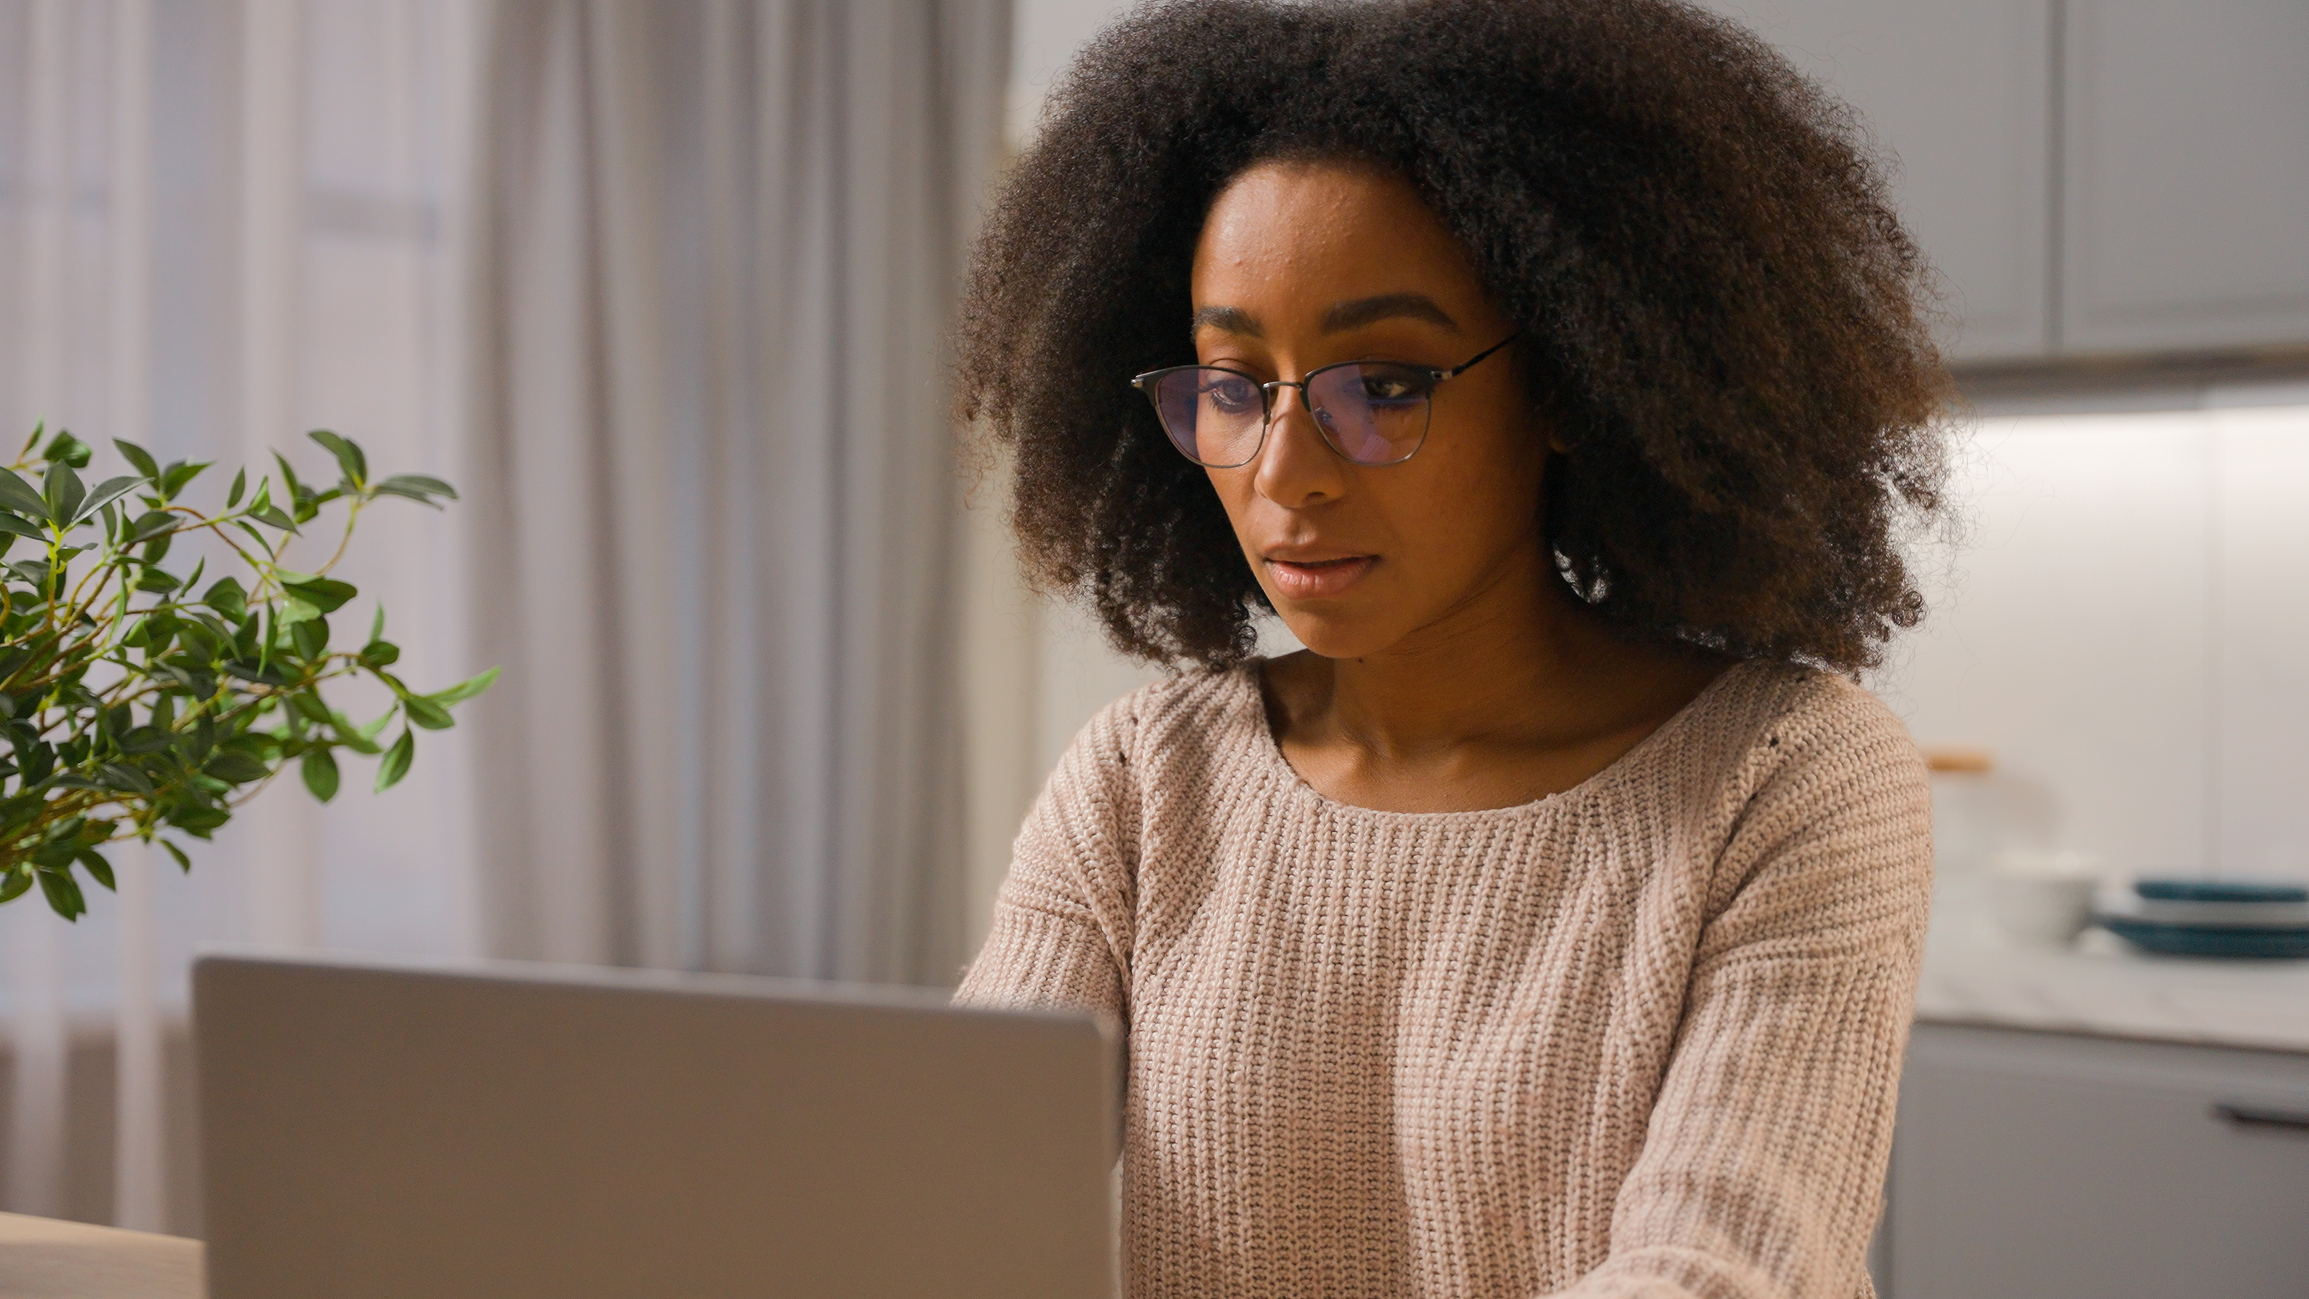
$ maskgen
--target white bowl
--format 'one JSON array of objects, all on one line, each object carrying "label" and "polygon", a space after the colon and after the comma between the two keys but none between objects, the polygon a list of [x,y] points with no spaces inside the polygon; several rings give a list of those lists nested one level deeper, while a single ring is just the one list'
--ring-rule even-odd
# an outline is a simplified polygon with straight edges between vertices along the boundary
[{"label": "white bowl", "polygon": [[1990,873],[1983,882],[1988,913],[2000,929],[2016,939],[2036,944],[2059,945],[2071,943],[2089,922],[2097,880],[2090,876],[2001,870]]}]

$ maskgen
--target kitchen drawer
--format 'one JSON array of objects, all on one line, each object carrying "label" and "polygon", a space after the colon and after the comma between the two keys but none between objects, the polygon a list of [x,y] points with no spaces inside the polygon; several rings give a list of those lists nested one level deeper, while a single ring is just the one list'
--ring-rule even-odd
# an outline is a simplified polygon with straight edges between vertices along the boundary
[{"label": "kitchen drawer", "polygon": [[1889,1299],[1969,1299],[2025,1295],[2032,1299],[2296,1299],[2309,1294],[2309,1056],[1948,1025],[1918,1024],[1904,1070],[1885,1245]]}]

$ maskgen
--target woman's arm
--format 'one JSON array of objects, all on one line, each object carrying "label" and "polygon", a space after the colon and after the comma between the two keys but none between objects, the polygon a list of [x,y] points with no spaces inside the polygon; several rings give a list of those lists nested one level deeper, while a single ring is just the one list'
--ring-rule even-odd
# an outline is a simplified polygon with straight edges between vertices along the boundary
[{"label": "woman's arm", "polygon": [[1607,1261],[1565,1294],[1580,1297],[1842,1299],[1870,1292],[1862,1260],[1880,1205],[1930,892],[1930,795],[1923,767],[1898,719],[1855,687],[1823,681],[1832,698],[1777,732],[1788,752],[1741,814],[1717,875],[1732,895],[1702,933],[1678,1039],[1651,1117],[1643,1152],[1620,1191]]},{"label": "woman's arm", "polygon": [[957,1003],[1006,1006],[1056,1006],[1091,1010],[1127,1027],[1127,978],[1131,953],[1139,806],[1128,758],[1139,694],[1111,704],[1088,723],[1063,756],[1020,831],[1011,868],[1000,891],[989,936],[955,996]]}]

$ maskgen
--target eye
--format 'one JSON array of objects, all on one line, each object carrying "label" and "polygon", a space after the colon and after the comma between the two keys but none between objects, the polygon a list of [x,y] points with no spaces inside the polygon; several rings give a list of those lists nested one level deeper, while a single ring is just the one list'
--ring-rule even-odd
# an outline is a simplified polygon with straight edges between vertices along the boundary
[{"label": "eye", "polygon": [[1417,401],[1426,397],[1431,386],[1426,376],[1410,370],[1393,367],[1364,367],[1360,374],[1362,392],[1367,401],[1388,404]]},{"label": "eye", "polygon": [[1258,410],[1261,404],[1258,386],[1245,378],[1217,371],[1207,377],[1202,386],[1202,394],[1215,410],[1232,415]]}]

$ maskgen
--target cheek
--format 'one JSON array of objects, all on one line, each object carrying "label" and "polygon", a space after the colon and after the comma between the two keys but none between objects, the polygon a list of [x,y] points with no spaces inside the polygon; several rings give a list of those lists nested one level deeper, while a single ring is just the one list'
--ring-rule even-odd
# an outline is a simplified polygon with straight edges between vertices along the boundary
[{"label": "cheek", "polygon": [[1206,468],[1205,472],[1212,489],[1218,498],[1239,536],[1244,522],[1244,509],[1252,493],[1251,471],[1247,468],[1225,469]]},{"label": "cheek", "polygon": [[[1518,545],[1536,536],[1544,453],[1504,438],[1492,446],[1464,447],[1434,458],[1423,475],[1405,478],[1390,505],[1401,533],[1426,552],[1479,564],[1503,548]],[[1424,456],[1405,463],[1404,470],[1420,464]]]}]

